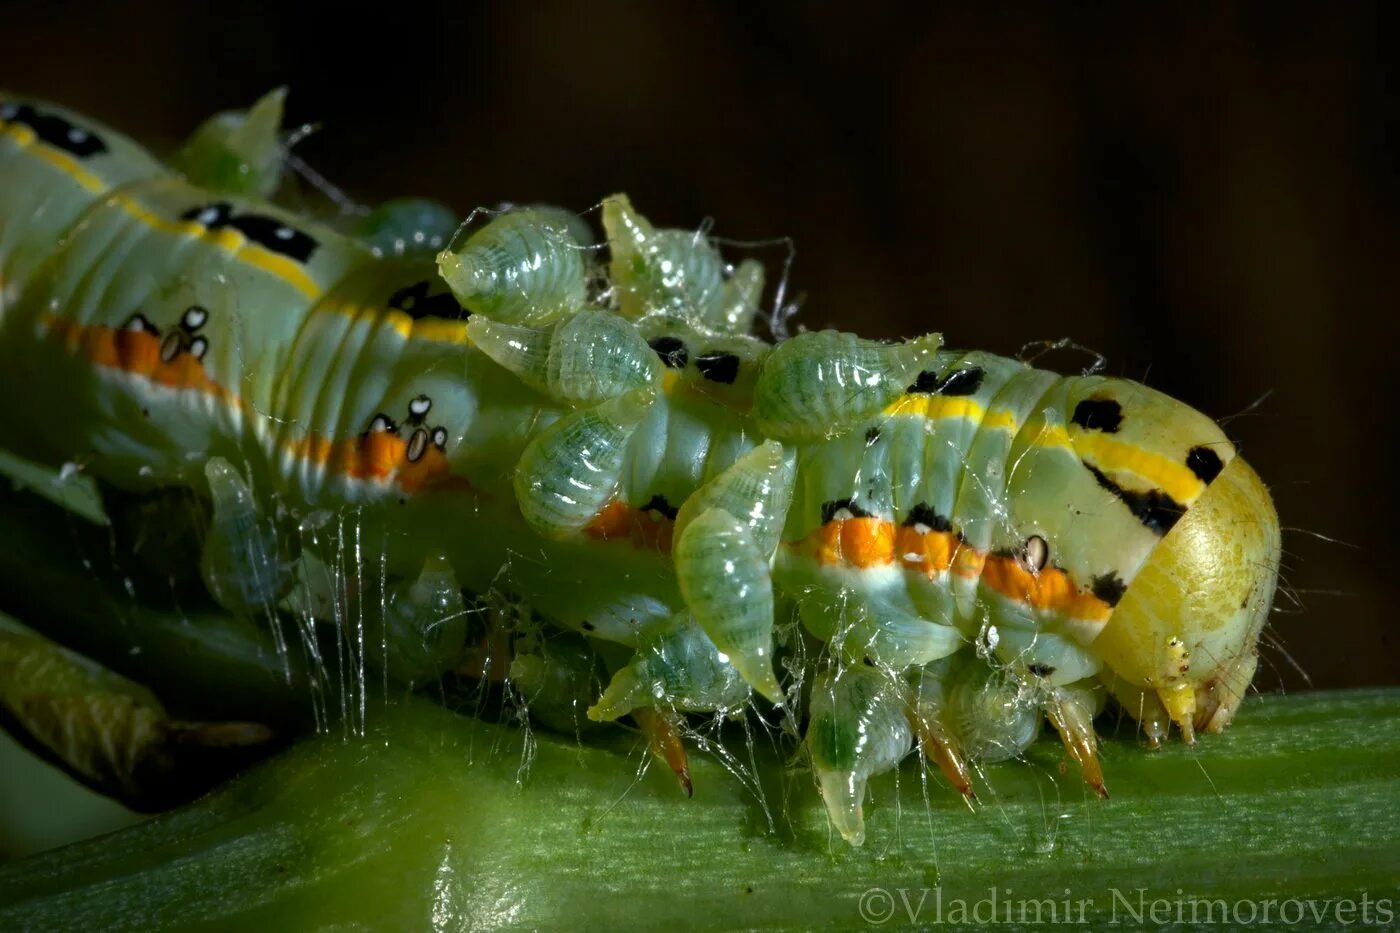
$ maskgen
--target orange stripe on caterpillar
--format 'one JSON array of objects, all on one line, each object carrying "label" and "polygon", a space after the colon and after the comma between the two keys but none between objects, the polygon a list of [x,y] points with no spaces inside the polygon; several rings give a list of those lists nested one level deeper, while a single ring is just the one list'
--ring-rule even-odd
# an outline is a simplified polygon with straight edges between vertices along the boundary
[{"label": "orange stripe on caterpillar", "polygon": [[635,548],[659,551],[664,554],[671,552],[674,520],[649,509],[635,509],[619,499],[613,499],[582,529],[585,536],[597,540],[630,540]]},{"label": "orange stripe on caterpillar", "polygon": [[116,369],[145,378],[154,383],[172,388],[195,390],[227,400],[235,398],[225,388],[209,378],[200,359],[183,348],[168,359],[162,359],[162,337],[147,331],[99,326],[86,326],[67,319],[51,317],[44,320],[50,337],[62,343],[73,355],[82,357],[99,367]]},{"label": "orange stripe on caterpillar", "polygon": [[[245,413],[248,409],[243,400],[209,377],[201,360],[185,348],[164,359],[161,336],[146,330],[82,324],[64,318],[48,317],[43,321],[50,338],[62,344],[71,353],[99,367],[117,370],[168,388],[187,390],[212,396]],[[415,493],[426,489],[473,488],[464,478],[453,475],[445,453],[429,442],[415,461],[407,456],[412,440],[390,432],[376,431],[339,441],[315,434],[289,442],[286,448],[295,458],[323,466],[332,474],[357,480],[392,482],[406,492]]]},{"label": "orange stripe on caterpillar", "polygon": [[1105,621],[1113,611],[1110,605],[1088,591],[1081,591],[1066,572],[1051,566],[1034,573],[1014,556],[982,552],[964,543],[955,532],[931,530],[922,533],[915,528],[872,517],[855,517],[828,522],[800,541],[789,546],[824,566],[844,566],[860,569],[888,566],[897,562],[907,571],[918,572],[932,578],[950,571],[960,577],[979,579],[984,585],[1008,599],[1042,611],[1053,611],[1079,620]]},{"label": "orange stripe on caterpillar", "polygon": [[337,441],[315,433],[288,446],[294,457],[323,466],[332,474],[358,480],[386,482],[393,481],[406,492],[418,492],[426,489],[473,488],[464,478],[453,475],[446,455],[434,445],[428,444],[417,460],[409,460],[408,452],[412,442],[388,431],[371,431],[356,437]]}]

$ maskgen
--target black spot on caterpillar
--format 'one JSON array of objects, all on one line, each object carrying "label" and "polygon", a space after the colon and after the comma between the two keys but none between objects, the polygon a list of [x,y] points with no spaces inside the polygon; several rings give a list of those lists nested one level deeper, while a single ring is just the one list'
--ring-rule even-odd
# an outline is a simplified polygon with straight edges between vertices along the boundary
[{"label": "black spot on caterpillar", "polygon": [[668,519],[673,520],[678,516],[678,509],[670,504],[666,498],[658,494],[652,496],[650,500],[642,507],[641,511],[652,511]]},{"label": "black spot on caterpillar", "polygon": [[451,292],[445,289],[436,294],[430,294],[432,283],[425,280],[395,291],[388,301],[388,307],[404,312],[414,319],[433,317],[447,319],[465,319],[470,313],[461,306]]},{"label": "black spot on caterpillar", "polygon": [[1185,512],[1185,507],[1160,490],[1155,489],[1143,492],[1124,489],[1091,464],[1085,461],[1084,466],[1093,474],[1099,485],[1123,501],[1143,525],[1159,536],[1165,535],[1175,524]]},{"label": "black spot on caterpillar", "polygon": [[81,159],[107,151],[107,146],[99,136],[56,115],[44,113],[27,104],[8,104],[0,114],[0,119],[29,127],[41,141]]},{"label": "black spot on caterpillar", "polygon": [[1091,584],[1091,590],[1096,597],[1111,607],[1116,606],[1126,591],[1126,585],[1115,571],[1093,577]]},{"label": "black spot on caterpillar", "polygon": [[920,502],[913,507],[902,524],[907,527],[924,526],[933,531],[948,532],[952,530],[951,521],[946,517],[937,513],[925,503]]},{"label": "black spot on caterpillar", "polygon": [[214,202],[207,205],[191,208],[180,215],[180,219],[197,222],[208,229],[214,230],[230,227],[244,234],[250,240],[267,250],[303,263],[308,262],[319,244],[313,237],[284,223],[276,218],[254,213],[236,214],[228,202]]},{"label": "black spot on caterpillar", "polygon": [[[872,516],[871,512],[855,504],[853,500],[849,499],[834,500],[823,503],[821,508],[822,524],[830,523],[838,518],[867,518]],[[846,511],[847,515],[838,516],[838,512]]]},{"label": "black spot on caterpillar", "polygon": [[936,372],[929,370],[920,372],[915,382],[908,387],[907,392],[917,394],[939,394],[947,396],[969,396],[975,394],[981,387],[985,374],[981,367],[971,367],[966,369],[955,370],[940,378]]},{"label": "black spot on caterpillar", "polygon": [[667,368],[680,369],[686,367],[689,357],[688,351],[681,339],[671,336],[662,336],[651,339],[648,343],[652,350],[656,352],[662,362]]},{"label": "black spot on caterpillar", "polygon": [[731,353],[718,352],[706,354],[697,358],[696,364],[703,377],[710,381],[725,384],[732,384],[736,379],[740,364],[739,357]]},{"label": "black spot on caterpillar", "polygon": [[1087,430],[1093,430],[1105,433],[1116,433],[1120,428],[1123,418],[1121,406],[1116,400],[1101,398],[1089,398],[1078,403],[1071,417],[1073,423]]},{"label": "black spot on caterpillar", "polygon": [[1223,468],[1223,464],[1218,454],[1211,448],[1204,446],[1196,446],[1189,451],[1186,460],[1186,466],[1203,482],[1209,485],[1219,474]]}]

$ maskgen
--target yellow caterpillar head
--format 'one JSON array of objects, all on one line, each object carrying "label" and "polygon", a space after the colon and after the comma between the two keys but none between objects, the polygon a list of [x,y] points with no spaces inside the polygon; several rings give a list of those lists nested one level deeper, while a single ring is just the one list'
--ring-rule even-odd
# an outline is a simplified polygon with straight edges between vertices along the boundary
[{"label": "yellow caterpillar head", "polygon": [[1155,471],[1152,495],[1179,490],[1168,499],[1185,505],[1134,575],[1093,647],[1106,666],[1104,678],[1125,709],[1142,723],[1153,741],[1165,734],[1168,722],[1176,722],[1189,742],[1197,728],[1218,732],[1228,724],[1252,679],[1257,662],[1257,642],[1273,601],[1281,544],[1278,518],[1267,488],[1209,418],[1144,386],[1114,380],[1086,386],[1081,402],[1119,405],[1125,414],[1121,430],[1109,437],[1093,427],[1071,429],[1079,455],[1104,484],[1122,497],[1144,496],[1122,488]]},{"label": "yellow caterpillar head", "polygon": [[1165,732],[1167,717],[1178,723],[1189,740],[1195,727],[1218,733],[1229,723],[1253,677],[1257,661],[1257,642],[1272,603],[1281,545],[1279,523],[1270,495],[1252,468],[1238,456],[1229,463],[1157,547],[1126,592],[1094,647],[1118,678],[1109,684],[1122,704],[1142,722],[1153,740]]}]

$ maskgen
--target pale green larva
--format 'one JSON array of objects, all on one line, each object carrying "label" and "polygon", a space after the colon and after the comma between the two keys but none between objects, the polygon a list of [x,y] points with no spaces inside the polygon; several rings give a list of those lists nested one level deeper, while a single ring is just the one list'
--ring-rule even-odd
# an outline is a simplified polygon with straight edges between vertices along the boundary
[{"label": "pale green larva", "polygon": [[[656,228],[619,194],[601,201],[605,242],[595,245],[583,217],[541,205],[503,212],[454,232],[451,211],[420,201],[394,201],[364,216],[354,236],[269,203],[282,167],[275,126],[281,95],[205,125],[169,168],[108,128],[46,103],[0,94],[0,369],[11,400],[5,444],[35,458],[74,460],[113,491],[190,490],[213,503],[200,563],[209,593],[231,611],[272,620],[295,604],[317,624],[338,596],[317,597],[306,568],[357,553],[325,528],[353,523],[364,566],[351,567],[362,607],[382,607],[384,663],[393,680],[418,684],[448,670],[512,684],[539,722],[570,731],[629,715],[687,787],[686,716],[743,717],[752,706],[806,728],[806,750],[835,828],[856,845],[864,838],[865,781],[900,764],[916,743],[962,793],[974,795],[975,761],[1018,755],[1049,721],[1093,788],[1104,791],[1092,721],[1110,697],[1157,742],[1175,725],[1185,739],[1227,726],[1252,678],[1276,579],[1280,529],[1267,491],[1214,422],[1182,404],[1126,379],[1052,374],[993,354],[944,350],[936,333],[888,344],[835,332],[803,333],[772,346],[750,335],[765,281],[757,261],[727,262],[706,230]],[[517,605],[529,622],[478,629],[462,621],[480,605],[460,591]]]}]

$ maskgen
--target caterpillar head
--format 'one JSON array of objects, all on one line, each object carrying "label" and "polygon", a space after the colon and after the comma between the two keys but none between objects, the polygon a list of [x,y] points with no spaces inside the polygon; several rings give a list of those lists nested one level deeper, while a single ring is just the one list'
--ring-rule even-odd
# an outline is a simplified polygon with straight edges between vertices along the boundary
[{"label": "caterpillar head", "polygon": [[1277,514],[1267,489],[1243,458],[1233,458],[1160,542],[1129,586],[1093,647],[1113,673],[1108,683],[1122,705],[1142,723],[1154,743],[1164,735],[1169,721],[1176,722],[1189,742],[1197,727],[1216,733],[1228,725],[1249,686],[1257,664],[1257,642],[1272,603],[1281,545]]},{"label": "caterpillar head", "polygon": [[[1013,525],[1018,541],[1041,541],[1034,564],[1050,563],[1041,572],[1041,594],[1061,591],[1046,584],[1063,571],[1094,598],[1066,600],[1065,628],[1103,665],[1100,674],[1126,711],[1142,723],[1151,741],[1159,740],[1174,721],[1191,742],[1197,727],[1219,732],[1229,722],[1254,674],[1258,639],[1272,601],[1280,550],[1279,521],[1266,488],[1212,419],[1152,389],[1126,380],[1076,376],[1065,381],[1054,403],[1064,414],[1062,435],[1055,424],[1031,425],[1023,454],[1013,452]],[[1073,679],[1073,672],[1052,659],[1058,677]]]}]

